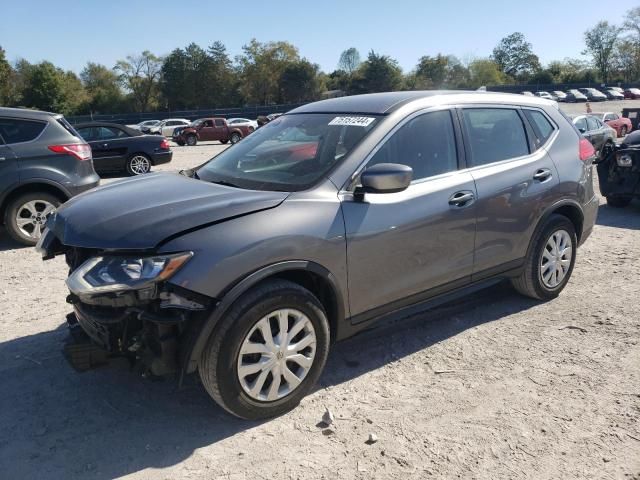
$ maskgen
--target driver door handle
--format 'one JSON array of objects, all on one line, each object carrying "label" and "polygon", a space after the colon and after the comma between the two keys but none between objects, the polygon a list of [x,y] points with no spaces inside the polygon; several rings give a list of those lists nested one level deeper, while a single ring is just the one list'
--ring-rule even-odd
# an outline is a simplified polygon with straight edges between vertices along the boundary
[{"label": "driver door handle", "polygon": [[534,175],[533,174],[533,179],[540,182],[546,181],[548,179],[552,176],[552,171],[546,168],[541,168],[543,169],[538,169]]},{"label": "driver door handle", "polygon": [[460,208],[468,206],[472,204],[475,199],[475,195],[470,191],[460,191],[453,194],[449,199],[449,205]]}]

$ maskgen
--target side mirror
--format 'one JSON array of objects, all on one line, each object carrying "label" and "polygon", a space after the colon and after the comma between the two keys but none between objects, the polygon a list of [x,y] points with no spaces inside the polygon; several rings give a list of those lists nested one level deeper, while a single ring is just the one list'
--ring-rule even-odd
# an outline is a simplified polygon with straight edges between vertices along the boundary
[{"label": "side mirror", "polygon": [[411,183],[413,176],[413,171],[411,167],[400,164],[385,163],[374,165],[367,169],[361,174],[360,179],[361,186],[356,188],[355,194],[361,196],[365,193],[393,193],[405,190]]}]

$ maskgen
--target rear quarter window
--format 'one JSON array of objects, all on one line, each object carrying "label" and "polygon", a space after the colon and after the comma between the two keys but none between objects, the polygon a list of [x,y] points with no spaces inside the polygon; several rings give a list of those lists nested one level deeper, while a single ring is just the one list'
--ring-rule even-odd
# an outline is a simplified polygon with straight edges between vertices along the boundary
[{"label": "rear quarter window", "polygon": [[46,122],[8,118],[0,118],[0,134],[6,143],[10,144],[26,142],[34,140],[40,135],[47,125]]},{"label": "rear quarter window", "polygon": [[522,109],[532,127],[536,136],[536,144],[539,146],[544,144],[554,133],[555,127],[543,113],[537,110]]}]

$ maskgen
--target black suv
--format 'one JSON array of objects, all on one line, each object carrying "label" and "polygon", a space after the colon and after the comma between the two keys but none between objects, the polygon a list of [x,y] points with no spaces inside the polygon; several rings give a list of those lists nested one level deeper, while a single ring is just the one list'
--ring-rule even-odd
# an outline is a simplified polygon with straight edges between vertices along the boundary
[{"label": "black suv", "polygon": [[0,108],[0,218],[11,237],[23,244],[33,245],[37,242],[46,219],[59,205],[73,196],[97,185],[100,180],[93,167],[91,149],[65,119],[62,115],[24,109]]}]

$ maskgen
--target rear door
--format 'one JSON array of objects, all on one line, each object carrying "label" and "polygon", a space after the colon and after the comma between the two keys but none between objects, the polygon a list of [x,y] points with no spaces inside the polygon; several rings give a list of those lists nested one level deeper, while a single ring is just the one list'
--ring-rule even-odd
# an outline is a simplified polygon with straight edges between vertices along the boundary
[{"label": "rear door", "polygon": [[214,119],[214,137],[211,139],[221,141],[228,140],[229,136],[228,131],[228,127],[226,123],[223,119]]},{"label": "rear door", "polygon": [[[10,147],[6,145],[1,134],[0,135],[0,202],[19,182],[19,172],[16,157]],[[2,124],[3,119],[0,117],[0,129]]]},{"label": "rear door", "polygon": [[559,183],[558,175],[554,164],[544,148],[545,143],[552,140],[556,127],[541,110],[533,110],[547,125],[547,137],[537,138],[523,111],[519,107],[502,105],[462,107],[459,112],[463,126],[467,159],[477,190],[477,224],[473,281],[516,267],[524,258],[536,220],[544,209],[551,189]]}]

